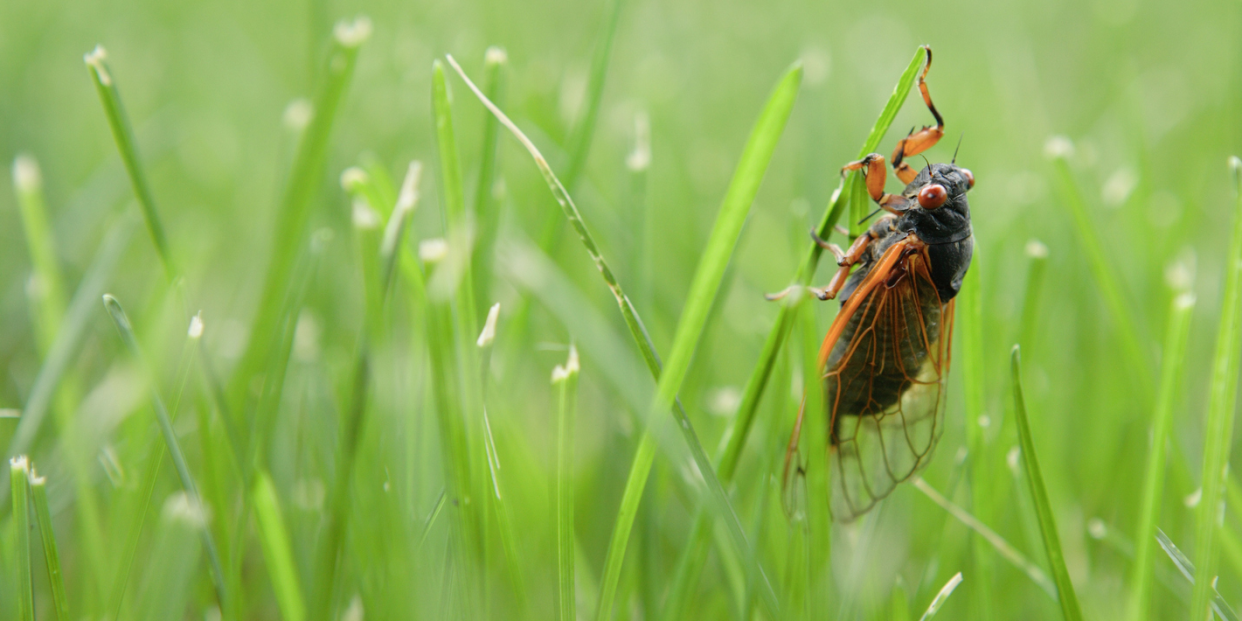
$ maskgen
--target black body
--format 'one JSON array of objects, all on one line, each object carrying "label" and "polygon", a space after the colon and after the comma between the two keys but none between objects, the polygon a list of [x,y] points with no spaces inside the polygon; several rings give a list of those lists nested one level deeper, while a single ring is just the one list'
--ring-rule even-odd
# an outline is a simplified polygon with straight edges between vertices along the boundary
[{"label": "black body", "polygon": [[[917,299],[919,304],[903,305],[900,314],[880,316],[882,305],[864,303],[848,320],[847,326],[834,346],[826,365],[825,387],[828,404],[836,404],[836,413],[859,416],[878,416],[895,404],[914,383],[913,371],[921,368],[929,355],[928,346],[936,347],[941,334],[945,306],[959,291],[973,253],[973,240],[966,194],[970,187],[969,177],[954,164],[933,164],[922,170],[900,195],[907,200],[901,215],[886,214],[869,228],[872,239],[839,296],[843,307],[890,247],[913,234],[927,245],[931,282],[906,274],[905,262],[898,262],[893,279],[908,278],[909,299]],[[944,186],[948,197],[943,206],[925,210],[918,201],[919,190],[932,183]],[[855,340],[861,329],[873,330],[872,338]],[[917,325],[927,329],[926,339],[912,335]],[[834,424],[833,433],[835,444],[837,431]]]}]

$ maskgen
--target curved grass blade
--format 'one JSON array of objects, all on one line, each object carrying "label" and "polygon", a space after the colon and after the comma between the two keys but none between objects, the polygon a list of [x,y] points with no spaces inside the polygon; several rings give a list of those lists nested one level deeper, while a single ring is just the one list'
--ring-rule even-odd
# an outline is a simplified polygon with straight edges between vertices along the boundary
[{"label": "curved grass blade", "polygon": [[948,598],[962,581],[962,575],[960,571],[952,577],[938,593],[920,619],[920,621],[927,621],[935,616]]},{"label": "curved grass blade", "polygon": [[913,480],[914,487],[923,493],[930,499],[963,524],[974,531],[1017,569],[1026,575],[1050,597],[1053,601],[1057,601],[1056,586],[1040,568],[1027,558],[1011,544],[988,526],[960,507],[954,504],[933,488],[923,478],[919,477]]},{"label": "curved grass blade", "polygon": [[[797,311],[793,304],[782,304],[773,325],[766,338],[758,360],[747,381],[737,412],[724,435],[728,440],[724,450],[717,456],[718,476],[727,485],[732,480],[753,424],[756,413],[780,352],[794,322],[793,313]],[[709,532],[705,514],[701,510],[691,532],[691,544],[685,548],[678,564],[666,610],[677,611],[682,604],[676,600],[688,593],[689,585],[695,582],[704,562],[705,542]],[[859,158],[876,150],[913,86],[915,78],[925,59],[925,49],[919,48],[897,83],[890,97],[858,153]],[[828,239],[849,204],[848,195],[844,190],[848,181],[857,175],[856,170],[842,178],[833,194],[815,231],[823,239]],[[811,240],[793,280],[794,286],[810,284],[824,249]]]},{"label": "curved grass blade", "polygon": [[1176,297],[1173,302],[1163,350],[1161,377],[1153,419],[1152,441],[1143,488],[1136,539],[1135,561],[1130,585],[1129,618],[1138,621],[1148,618],[1154,567],[1152,549],[1164,483],[1170,429],[1174,407],[1179,393],[1179,378],[1183,371],[1191,317],[1195,302],[1193,294],[1185,293]]},{"label": "curved grass blade", "polygon": [[1066,566],[1050,504],[1037,459],[1028,421],[1021,383],[1020,362],[1020,347],[1015,345],[1012,352],[1011,366],[1017,427],[1025,475],[1034,504],[1049,564],[1057,590],[1059,603],[1066,621],[1081,621],[1082,615]]},{"label": "curved grass blade", "polygon": [[[104,294],[103,302],[127,348],[143,370],[152,377],[152,403],[160,430],[167,450],[173,462],[184,491],[196,508],[203,510],[203,502],[176,437],[168,411],[156,386],[154,376],[147,364],[127,316],[118,301],[111,294]],[[230,602],[218,551],[210,530],[205,525],[199,530],[209,557],[212,577],[221,609],[226,610]]]},{"label": "curved grass blade", "polygon": [[1223,480],[1229,459],[1238,389],[1239,368],[1242,357],[1238,344],[1242,337],[1242,232],[1242,160],[1231,156],[1229,163],[1235,176],[1237,199],[1234,217],[1234,226],[1226,259],[1221,315],[1212,370],[1208,414],[1204,432],[1204,451],[1202,477],[1202,496],[1198,507],[1195,550],[1202,551],[1192,601],[1191,618],[1202,619],[1207,616],[1210,598],[1209,586],[1214,574],[1219,547],[1215,542],[1220,504],[1223,500]]},{"label": "curved grass blade", "polygon": [[83,57],[101,101],[111,130],[143,214],[144,219],[161,262],[170,281],[176,279],[179,273],[171,256],[163,224],[161,220],[145,173],[140,161],[130,121],[123,108],[118,90],[106,61],[106,52],[102,46],[96,46],[94,50]]},{"label": "curved grass blade", "polygon": [[[750,158],[758,158],[760,151],[774,148],[776,137],[768,135],[782,128],[791,108],[801,74],[800,66],[788,72],[776,89],[748,143],[739,171],[759,178],[735,179],[721,212],[733,215],[726,220],[718,220],[706,253],[724,261],[719,265],[711,265],[712,270],[722,272],[736,242],[736,234],[727,240],[727,233],[735,225],[739,231],[769,157],[751,162]],[[635,310],[601,255],[576,206],[533,143],[471,82],[450,55],[448,61],[477,96],[528,150],[601,273],[621,308],[623,316],[653,375],[663,378],[660,362]],[[684,411],[674,397],[686,370],[682,369],[673,376],[678,378],[675,386],[662,388],[668,399],[657,397],[656,403],[676,404],[673,413],[690,449],[691,454],[727,526],[733,542],[752,564],[758,562],[747,551],[749,547],[739,521]],[[714,295],[719,283],[697,275],[688,303],[703,307],[694,314],[683,313],[683,318],[700,314],[699,321],[704,321],[712,300],[696,300],[694,292],[700,287]],[[678,353],[675,345],[674,356],[680,356],[686,367],[702,326],[701,322],[694,330],[686,329],[688,336],[677,339],[687,343],[689,351]],[[762,593],[765,606],[772,615],[778,608],[774,593],[769,586]],[[604,594],[609,588],[606,581],[601,588],[601,601],[608,599]],[[652,444],[650,452],[654,457],[654,444],[646,434],[643,441]],[[623,505],[618,522],[624,521],[626,511]],[[641,494],[631,495],[635,508]],[[740,218],[733,213],[737,208],[743,211]],[[745,192],[752,192],[751,198],[746,198]],[[709,262],[700,263],[700,271]],[[615,595],[615,578],[611,588]],[[630,525],[634,516],[629,513]]]},{"label": "curved grass blade", "polygon": [[[1191,583],[1195,584],[1196,567],[1181,551],[1161,529],[1155,528],[1155,538],[1183,576]],[[1238,621],[1239,617],[1209,582],[1213,594],[1212,607],[1218,616],[1225,621]]]}]

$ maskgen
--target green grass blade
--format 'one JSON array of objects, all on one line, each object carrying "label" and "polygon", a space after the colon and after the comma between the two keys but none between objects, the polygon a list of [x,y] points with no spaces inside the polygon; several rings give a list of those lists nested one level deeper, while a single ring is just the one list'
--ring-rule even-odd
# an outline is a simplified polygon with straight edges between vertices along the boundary
[{"label": "green grass blade", "polygon": [[[497,193],[499,188],[497,173],[498,166],[500,126],[498,120],[485,110],[479,169],[473,209],[477,232],[471,263],[473,269],[474,295],[477,305],[476,312],[481,315],[489,305],[493,263],[493,252],[500,219],[500,198]],[[484,89],[489,99],[502,106],[505,89],[505,73],[508,61],[505,51],[498,47],[489,47],[485,54],[484,65],[485,78]]]},{"label": "green grass blade", "polygon": [[96,311],[96,304],[128,241],[133,223],[124,218],[111,227],[74,294],[63,323],[36,378],[9,446],[9,454],[20,454],[28,450],[39,432],[57,387],[70,365],[75,360],[81,340],[90,319]]},{"label": "green grass blade", "polygon": [[[670,357],[660,376],[651,410],[652,414],[670,409],[687,373],[727,266],[754,198],[796,98],[802,75],[801,66],[797,65],[785,74],[772,93],[752,132],[736,169],[714,227],[691,284],[686,303],[674,335]],[[611,595],[615,590],[630,524],[621,524],[627,517],[632,521],[634,513],[624,506],[614,531],[625,536],[614,536],[606,564],[597,619],[604,621],[612,616]],[[651,464],[639,462],[640,458],[653,459],[654,451],[644,451],[635,456],[631,477],[627,481],[625,498],[636,503],[640,500]]]},{"label": "green grass blade", "polygon": [[1202,619],[1207,616],[1210,599],[1210,583],[1213,579],[1219,548],[1215,542],[1225,471],[1229,459],[1238,389],[1239,368],[1242,356],[1237,344],[1242,340],[1242,224],[1242,160],[1232,156],[1229,162],[1235,176],[1237,196],[1233,230],[1226,258],[1221,315],[1212,370],[1208,413],[1204,431],[1204,451],[1202,477],[1202,494],[1196,522],[1196,551],[1201,555],[1192,599],[1191,619]]},{"label": "green grass blade", "polygon": [[1044,278],[1046,271],[1048,252],[1047,246],[1037,240],[1030,240],[1026,246],[1026,253],[1030,259],[1026,280],[1026,284],[1019,324],[1019,338],[1018,343],[1029,350],[1035,343],[1035,334],[1040,313]]},{"label": "green grass blade", "polygon": [[610,0],[610,6],[602,28],[602,32],[592,58],[585,101],[585,108],[580,119],[575,126],[566,148],[569,158],[562,178],[566,188],[573,190],[585,165],[596,126],[616,31],[625,0]]},{"label": "green grass blade", "polygon": [[961,572],[957,572],[945,585],[938,593],[920,619],[920,621],[927,621],[934,617],[947,600],[962,581],[962,576]]},{"label": "green grass blade", "polygon": [[[717,460],[719,478],[726,484],[732,481],[755,418],[761,400],[780,352],[794,322],[795,307],[791,304],[782,304],[773,325],[766,338],[758,360],[747,381],[738,410],[725,434],[727,443]],[[897,83],[890,97],[859,152],[859,158],[876,150],[913,86],[915,77],[925,58],[925,49],[919,48]],[[847,181],[858,173],[851,173],[841,179],[815,231],[822,239],[828,239],[849,204],[849,195],[844,191]],[[702,560],[689,557],[698,550],[707,551],[701,542],[694,541],[684,549],[683,556],[679,560],[674,584],[682,585],[694,581],[695,566],[702,567]],[[807,285],[813,277],[824,249],[811,240],[793,280],[796,285]],[[699,526],[706,517],[701,511],[692,532],[696,539],[707,536],[709,532],[705,525]],[[685,593],[684,589],[674,589],[666,610],[678,610],[681,604],[675,600]]]},{"label": "green grass blade", "polygon": [[29,478],[29,485],[40,530],[42,544],[57,617],[61,621],[69,621],[69,606],[55,534],[52,527],[52,522],[48,499],[46,477],[38,476],[32,466]]},{"label": "green grass blade", "polygon": [[256,478],[251,494],[258,525],[258,533],[269,575],[282,616],[285,621],[303,621],[306,617],[306,608],[292,552],[292,547],[275,488],[269,476],[261,471]]},{"label": "green grass blade", "polygon": [[37,285],[30,288],[33,306],[32,317],[36,324],[36,337],[41,353],[46,355],[51,347],[65,311],[65,298],[63,281],[57,257],[56,245],[49,222],[40,169],[35,159],[27,155],[19,155],[13,162],[12,174],[33,271],[32,277]]},{"label": "green grass blade", "polygon": [[320,185],[320,176],[325,165],[332,126],[353,72],[360,47],[370,34],[371,24],[367,18],[361,16],[352,23],[342,22],[336,25],[326,63],[322,86],[313,103],[313,115],[301,138],[283,196],[277,211],[272,251],[256,316],[250,333],[252,337],[238,366],[238,376],[234,384],[234,405],[240,405],[253,377],[263,372],[279,335],[288,306],[285,301],[293,280],[295,263],[305,244],[306,231],[313,194]]},{"label": "green grass blade", "polygon": [[574,534],[574,474],[573,470],[574,424],[577,406],[576,384],[579,367],[577,351],[571,343],[567,364],[554,368],[551,381],[559,387],[557,427],[557,546],[560,617],[562,621],[576,621],[576,594],[574,576],[575,539]]},{"label": "green grass blade", "polygon": [[1129,619],[1140,621],[1148,618],[1153,578],[1154,562],[1152,558],[1152,545],[1155,540],[1156,523],[1159,516],[1164,483],[1167,455],[1167,444],[1170,440],[1170,430],[1174,408],[1180,391],[1179,379],[1184,369],[1190,322],[1195,303],[1194,295],[1186,293],[1177,296],[1173,301],[1163,349],[1161,377],[1153,419],[1151,445],[1143,488],[1136,539],[1135,561],[1130,582]]},{"label": "green grass blade", "polygon": [[[532,156],[565,214],[577,231],[585,247],[617,301],[627,325],[653,376],[662,377],[661,363],[636,311],[600,253],[574,202],[535,146],[507,116],[488,100],[459,67],[450,55],[448,61],[480,100],[523,145]],[[736,545],[746,550],[745,537],[736,514],[730,506],[728,498],[703,450],[683,409],[679,406],[673,410],[679,430],[683,433],[697,466],[707,485]],[[788,73],[774,94],[774,99],[791,99],[787,103],[792,104],[789,81],[796,82],[801,72],[796,68]],[[764,605],[773,615],[777,607],[775,595],[770,586],[762,592]],[[747,555],[750,562],[756,562],[751,555]],[[636,504],[641,493],[632,499]],[[730,250],[735,240],[730,240]],[[624,512],[619,517],[619,521],[624,518]],[[788,109],[783,112],[787,119]],[[776,110],[767,111],[779,114]]]},{"label": "green grass blade", "polygon": [[1087,263],[1117,329],[1124,353],[1123,359],[1137,381],[1133,382],[1145,406],[1152,401],[1151,383],[1152,373],[1146,361],[1150,358],[1142,346],[1137,326],[1130,306],[1127,302],[1115,270],[1110,264],[1096,229],[1087,211],[1087,203],[1075,181],[1067,158],[1072,153],[1072,146],[1066,138],[1056,137],[1049,141],[1048,151],[1052,162],[1056,188],[1059,200],[1069,212],[1087,259]]},{"label": "green grass blade", "polygon": [[[968,471],[972,514],[983,523],[995,523],[992,508],[994,496],[990,464],[995,462],[984,434],[986,367],[984,360],[984,317],[982,287],[983,283],[981,253],[976,247],[957,302],[961,333],[966,438],[970,461]],[[992,557],[987,553],[985,542],[980,538],[972,538],[972,558],[975,575],[970,590],[976,608],[972,615],[980,618],[993,618],[993,576]]]},{"label": "green grass blade", "polygon": [[[1196,569],[1194,565],[1168,537],[1161,529],[1156,528],[1154,537],[1184,577],[1191,583],[1195,584]],[[1216,590],[1214,586],[1210,586],[1213,592],[1212,607],[1219,617],[1225,621],[1238,621],[1239,617]]]},{"label": "green grass blade", "polygon": [[1057,589],[1059,603],[1066,621],[1081,621],[1082,615],[1064,559],[1052,511],[1038,462],[1030,430],[1021,383],[1020,352],[1019,346],[1015,346],[1012,355],[1012,372],[1015,416],[1025,474],[1038,519],[1048,561]]},{"label": "green grass blade", "polygon": [[24,455],[10,459],[10,479],[13,514],[11,523],[15,536],[13,540],[15,545],[12,569],[17,579],[16,585],[18,606],[18,618],[22,621],[35,621],[34,608],[32,570],[30,554],[30,534],[28,489],[29,463]]},{"label": "green grass blade", "polygon": [[[173,428],[170,416],[155,383],[155,375],[148,366],[132,328],[132,324],[118,301],[111,294],[104,294],[103,302],[127,348],[143,370],[151,377],[152,387],[152,403],[165,446],[173,462],[184,491],[191,502],[199,509],[203,510],[202,500]],[[227,608],[229,601],[228,591],[214,538],[209,529],[204,526],[200,531],[211,567],[212,578],[222,610]]]},{"label": "green grass blade", "polygon": [[1011,544],[988,526],[960,507],[954,504],[933,488],[920,477],[913,480],[913,485],[935,503],[990,544],[997,552],[1044,591],[1053,601],[1057,600],[1056,585],[1035,563],[1028,559]]},{"label": "green grass blade", "polygon": [[[34,157],[19,155],[13,163],[13,179],[33,271],[28,292],[31,299],[31,317],[35,327],[36,342],[41,356],[48,360],[63,323],[66,310],[63,278],[59,264],[55,240],[51,229],[40,169]],[[76,496],[75,509],[85,558],[95,577],[105,575],[106,567],[101,521],[96,492],[90,485],[91,458],[81,447],[82,434],[74,418],[81,399],[79,375],[71,368],[66,371],[54,396],[54,408],[62,445],[67,455]],[[92,310],[94,300],[89,300]]]},{"label": "green grass blade", "polygon": [[83,57],[101,101],[111,130],[143,214],[148,230],[169,280],[175,279],[179,273],[171,256],[163,224],[161,220],[144,170],[140,161],[130,121],[122,105],[117,87],[106,59],[106,52],[102,46],[98,46]]}]

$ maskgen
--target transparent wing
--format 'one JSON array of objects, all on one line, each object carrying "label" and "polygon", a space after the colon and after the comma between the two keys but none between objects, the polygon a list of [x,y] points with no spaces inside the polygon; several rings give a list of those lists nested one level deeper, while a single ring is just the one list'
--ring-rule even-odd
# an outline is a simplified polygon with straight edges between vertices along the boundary
[{"label": "transparent wing", "polygon": [[932,281],[925,247],[913,238],[891,246],[855,290],[833,324],[820,355],[824,363],[823,387],[830,426],[831,503],[834,520],[848,522],[863,514],[926,464],[940,433],[951,338],[953,303],[942,303]]}]

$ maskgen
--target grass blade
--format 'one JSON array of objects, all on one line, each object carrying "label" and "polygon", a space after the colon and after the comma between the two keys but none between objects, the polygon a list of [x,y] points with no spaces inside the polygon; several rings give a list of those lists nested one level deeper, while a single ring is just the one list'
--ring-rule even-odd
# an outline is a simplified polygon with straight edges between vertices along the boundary
[{"label": "grass blade", "polygon": [[1067,569],[1056,528],[1055,522],[1037,459],[1028,421],[1021,383],[1020,348],[1016,344],[1012,353],[1012,372],[1016,421],[1024,470],[1038,519],[1048,561],[1057,589],[1059,603],[1066,621],[1081,621],[1082,615]]},{"label": "grass blade", "polygon": [[161,262],[170,281],[180,275],[170,254],[166,235],[146,175],[140,161],[130,121],[122,105],[117,87],[106,60],[106,52],[102,46],[98,46],[83,57],[101,101],[111,130],[143,214],[144,219]]},{"label": "grass blade", "polygon": [[[1196,570],[1194,565],[1168,537],[1160,528],[1155,529],[1155,538],[1183,576],[1192,584],[1196,583],[1195,576]],[[1213,609],[1222,620],[1229,621],[1238,621],[1238,616],[1220,595],[1212,585],[1213,596],[1212,605]]]},{"label": "grass blade", "polygon": [[557,538],[560,617],[562,621],[576,621],[576,595],[574,579],[574,560],[575,548],[574,525],[574,475],[573,468],[574,422],[576,415],[576,385],[579,366],[577,351],[571,343],[568,361],[564,366],[557,366],[553,371],[552,380],[559,388],[557,427]]},{"label": "grass blade", "polygon": [[[190,502],[200,511],[204,511],[202,500],[176,436],[168,411],[156,386],[155,375],[148,366],[132,329],[132,325],[120,304],[112,295],[104,294],[103,302],[117,328],[122,340],[134,358],[151,379],[152,385],[152,403],[165,446],[173,462],[183,488]],[[205,525],[199,530],[209,557],[212,577],[221,609],[227,609],[229,602],[228,591],[217,548],[210,530]]]},{"label": "grass blade", "polygon": [[53,528],[47,493],[46,477],[38,476],[32,465],[28,480],[36,514],[40,529],[42,545],[46,561],[47,570],[58,620],[65,621],[70,620],[67,592],[65,586],[59,553]]},{"label": "grass blade", "polygon": [[1060,200],[1070,214],[1091,271],[1118,330],[1125,361],[1134,378],[1142,380],[1134,382],[1145,405],[1152,401],[1150,381],[1152,374],[1145,361],[1149,358],[1141,344],[1137,326],[1114,269],[1109,263],[1096,229],[1088,214],[1085,200],[1073,177],[1068,159],[1074,148],[1067,138],[1055,137],[1049,140],[1046,150],[1052,161],[1056,187]]},{"label": "grass blade", "polygon": [[[962,375],[963,379],[966,438],[970,459],[967,475],[969,480],[971,508],[974,516],[984,523],[994,523],[992,504],[994,498],[990,449],[984,434],[986,367],[984,360],[984,318],[982,289],[983,283],[981,254],[976,247],[958,299],[962,334]],[[992,585],[993,578],[992,557],[986,553],[985,542],[979,538],[972,538],[972,558],[975,575],[970,591],[976,608],[972,615],[980,618],[993,618]]]},{"label": "grass blade", "polygon": [[[351,78],[360,46],[370,36],[371,24],[367,18],[359,17],[353,23],[341,22],[336,25],[326,63],[323,85],[314,101],[312,118],[302,135],[282,199],[277,212],[271,258],[267,269],[257,313],[250,333],[252,337],[238,366],[238,376],[234,384],[234,413],[241,416],[245,392],[255,376],[262,372],[279,340],[288,306],[285,302],[293,281],[295,261],[305,245],[306,229],[310,216],[311,197],[320,185],[319,178],[325,164],[331,130],[339,106]],[[263,442],[264,438],[258,438],[250,442]]]},{"label": "grass blade", "polygon": [[1237,345],[1242,338],[1242,259],[1242,160],[1232,156],[1229,162],[1235,177],[1237,200],[1234,218],[1234,226],[1226,259],[1221,315],[1212,370],[1208,413],[1205,429],[1201,500],[1198,507],[1195,550],[1201,555],[1191,608],[1191,619],[1204,619],[1207,615],[1210,596],[1209,586],[1214,574],[1218,551],[1215,540],[1223,494],[1223,480],[1230,453],[1234,415],[1237,399],[1239,365],[1242,355]]},{"label": "grass blade", "polygon": [[1163,488],[1172,415],[1179,392],[1179,378],[1183,371],[1191,317],[1196,300],[1192,294],[1184,293],[1176,297],[1173,302],[1163,350],[1161,377],[1153,419],[1152,443],[1143,488],[1136,539],[1135,561],[1130,585],[1129,618],[1138,621],[1148,618],[1154,567],[1152,551]]},{"label": "grass blade", "polygon": [[292,548],[275,488],[267,473],[261,471],[257,477],[251,494],[259,531],[259,537],[269,574],[282,617],[287,621],[301,621],[306,618],[306,608],[292,552]]},{"label": "grass blade", "polygon": [[10,475],[12,506],[13,510],[12,522],[15,550],[12,569],[17,579],[18,618],[22,621],[34,621],[33,585],[30,552],[30,535],[28,485],[27,481],[30,472],[28,460],[24,455],[15,457],[10,460]]},{"label": "grass blade", "polygon": [[[687,372],[741,229],[792,108],[801,80],[801,65],[794,65],[778,83],[752,131],[697,269],[673,341],[670,357],[659,378],[651,410],[652,414],[670,409]],[[622,523],[633,518],[635,512],[623,504],[608,553],[597,618],[602,621],[612,617],[612,603],[631,524]],[[640,500],[655,450],[640,450],[634,459],[624,498],[636,503]],[[650,443],[649,432],[644,437],[643,444]]]},{"label": "grass blade", "polygon": [[9,446],[8,454],[19,454],[27,451],[38,434],[57,387],[76,355],[87,324],[96,308],[95,304],[127,243],[132,223],[127,219],[123,218],[111,227],[74,294],[63,323],[36,378]]},{"label": "grass blade", "polygon": [[[737,412],[724,435],[729,440],[717,459],[718,475],[725,485],[732,481],[755,418],[761,400],[781,350],[794,322],[795,304],[782,304],[765,341],[758,360],[747,381]],[[876,150],[913,86],[915,78],[925,59],[925,50],[920,47],[895,86],[893,92],[859,151],[859,158]],[[675,613],[682,604],[676,599],[687,592],[682,586],[694,582],[703,561],[697,550],[707,551],[702,542],[709,534],[705,516],[701,511],[692,530],[692,543],[685,548],[673,582],[679,586],[671,591],[670,602],[666,609]],[[824,240],[829,238],[849,203],[846,184],[857,172],[851,172],[839,182],[816,229],[816,233]],[[813,277],[824,249],[811,240],[792,282],[796,285],[807,285]],[[700,558],[689,557],[697,554]]]},{"label": "grass blade", "polygon": [[[532,156],[565,214],[577,231],[585,247],[617,301],[627,325],[653,376],[661,377],[661,363],[635,309],[615,278],[607,263],[601,255],[574,202],[535,146],[507,116],[488,100],[458,66],[450,55],[448,61],[480,100],[514,135]],[[721,513],[735,545],[744,550],[748,548],[739,520],[729,504],[728,498],[702,448],[680,403],[672,399],[677,406],[673,411],[679,429],[683,434],[696,465],[715,501],[717,510]],[[796,68],[788,73],[773,97],[779,99],[789,99],[788,104],[792,105],[792,93],[784,94],[790,89],[789,80],[796,81],[801,72]],[[764,605],[772,615],[778,607],[774,592],[767,586],[762,592]],[[748,555],[749,561],[754,564],[753,556]],[[735,240],[730,240],[730,250]],[[787,119],[788,110],[783,112]],[[651,450],[654,454],[654,441]]]},{"label": "grass blade", "polygon": [[938,593],[920,619],[920,621],[927,621],[935,616],[948,598],[962,581],[962,576],[961,572],[957,572],[945,585]]},{"label": "grass blade", "polygon": [[[497,174],[499,150],[499,122],[494,116],[485,111],[483,135],[473,212],[477,228],[477,236],[471,263],[473,269],[474,295],[477,305],[476,312],[482,315],[490,296],[493,262],[493,253],[499,221],[499,203]],[[505,51],[498,47],[490,47],[485,53],[484,65],[485,79],[485,91],[488,97],[499,105],[503,103],[507,57]]]},{"label": "grass blade", "polygon": [[32,318],[36,324],[36,337],[41,353],[45,355],[51,347],[65,311],[65,298],[63,281],[57,257],[55,242],[49,222],[40,169],[35,159],[27,155],[19,155],[13,162],[12,174],[33,271],[32,277],[37,284],[31,291],[33,309]]},{"label": "grass blade", "polygon": [[1026,557],[1011,544],[988,526],[960,507],[952,503],[920,477],[913,480],[914,487],[922,492],[930,499],[977,534],[1017,569],[1026,575],[1052,599],[1057,600],[1056,586],[1038,566]]}]

